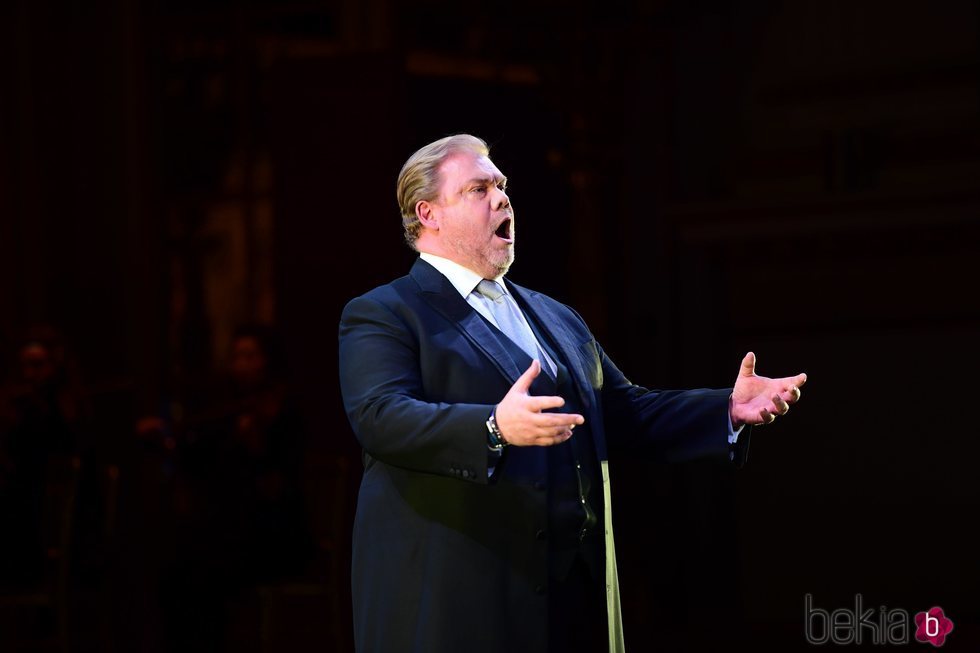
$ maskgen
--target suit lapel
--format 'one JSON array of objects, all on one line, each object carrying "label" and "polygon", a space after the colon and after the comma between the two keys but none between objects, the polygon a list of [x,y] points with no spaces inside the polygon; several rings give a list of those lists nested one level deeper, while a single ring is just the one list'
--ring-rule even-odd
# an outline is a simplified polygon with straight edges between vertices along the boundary
[{"label": "suit lapel", "polygon": [[474,346],[485,354],[497,370],[512,384],[516,382],[521,373],[511,357],[483,319],[467,302],[444,276],[424,260],[418,259],[409,273],[420,287],[423,299],[438,312],[452,322]]},{"label": "suit lapel", "polygon": [[527,311],[536,322],[539,329],[544,331],[559,350],[559,352],[571,371],[575,386],[585,407],[590,409],[592,401],[591,387],[588,383],[582,365],[581,357],[576,347],[577,343],[564,325],[564,320],[548,307],[547,303],[537,299],[537,293],[507,281],[508,286],[518,299],[523,310]]}]

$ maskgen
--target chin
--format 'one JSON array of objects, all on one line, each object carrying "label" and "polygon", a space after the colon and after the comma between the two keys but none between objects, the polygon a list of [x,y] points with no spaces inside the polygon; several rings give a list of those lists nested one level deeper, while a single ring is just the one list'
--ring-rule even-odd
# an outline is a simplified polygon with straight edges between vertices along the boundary
[{"label": "chin", "polygon": [[500,276],[505,275],[509,270],[514,261],[514,255],[513,248],[511,247],[504,251],[499,250],[493,251],[485,251],[482,257],[482,265],[477,270],[481,269],[489,275],[485,277],[491,279]]},{"label": "chin", "polygon": [[496,272],[496,276],[502,276],[507,274],[510,268],[513,263],[513,255],[505,261],[495,266]]}]

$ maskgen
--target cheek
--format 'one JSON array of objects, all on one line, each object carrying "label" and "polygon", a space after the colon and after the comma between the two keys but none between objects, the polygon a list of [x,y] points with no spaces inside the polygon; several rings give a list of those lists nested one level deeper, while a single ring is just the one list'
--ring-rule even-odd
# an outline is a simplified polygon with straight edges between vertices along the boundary
[{"label": "cheek", "polygon": [[478,219],[471,215],[468,215],[459,223],[458,228],[459,233],[464,237],[472,239],[478,237],[482,230]]}]

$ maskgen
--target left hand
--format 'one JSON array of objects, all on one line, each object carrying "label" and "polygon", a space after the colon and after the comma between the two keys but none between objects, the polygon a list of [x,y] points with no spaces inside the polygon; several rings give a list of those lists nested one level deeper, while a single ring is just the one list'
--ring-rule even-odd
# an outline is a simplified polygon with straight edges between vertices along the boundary
[{"label": "left hand", "polygon": [[802,373],[795,376],[773,379],[755,374],[756,359],[754,353],[750,352],[743,359],[729,404],[729,414],[733,427],[737,429],[746,424],[755,425],[772,423],[778,415],[784,415],[789,409],[789,405],[797,402],[801,395],[799,388],[807,381],[807,375]]}]

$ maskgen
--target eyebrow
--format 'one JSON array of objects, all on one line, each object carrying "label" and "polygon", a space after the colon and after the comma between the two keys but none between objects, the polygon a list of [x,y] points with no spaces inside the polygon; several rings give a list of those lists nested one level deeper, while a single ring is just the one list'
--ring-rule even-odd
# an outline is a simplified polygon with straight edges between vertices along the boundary
[{"label": "eyebrow", "polygon": [[486,177],[480,178],[473,178],[467,181],[464,185],[464,187],[470,187],[476,185],[482,185],[484,186],[499,183],[506,187],[507,183],[507,177],[502,175],[501,175],[498,182],[493,178]]}]

